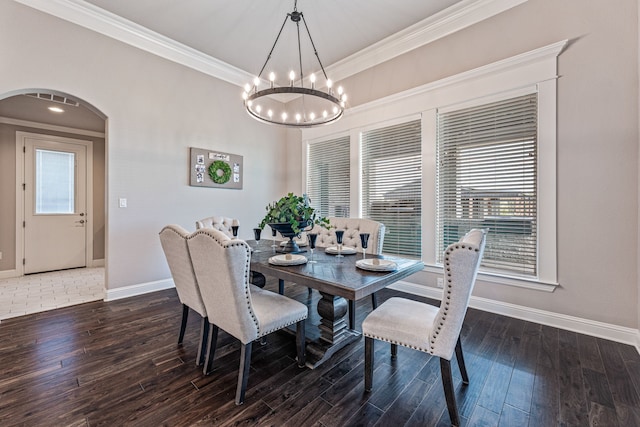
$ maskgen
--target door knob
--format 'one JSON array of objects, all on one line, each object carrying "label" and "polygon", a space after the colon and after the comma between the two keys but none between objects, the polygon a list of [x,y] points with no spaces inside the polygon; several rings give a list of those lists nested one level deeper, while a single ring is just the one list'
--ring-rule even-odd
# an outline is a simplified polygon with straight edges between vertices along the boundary
[{"label": "door knob", "polygon": [[81,213],[78,215],[83,216],[85,215],[85,213]]},{"label": "door knob", "polygon": [[75,221],[78,223],[83,224],[85,223],[85,220],[84,220]]}]

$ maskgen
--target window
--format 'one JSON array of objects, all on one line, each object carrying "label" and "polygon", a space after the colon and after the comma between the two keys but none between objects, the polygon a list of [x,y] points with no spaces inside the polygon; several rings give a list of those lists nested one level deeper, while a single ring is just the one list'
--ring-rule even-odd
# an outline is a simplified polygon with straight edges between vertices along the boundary
[{"label": "window", "polygon": [[350,140],[348,135],[343,137],[315,143],[309,145],[307,171],[307,193],[311,201],[311,205],[323,216],[340,217],[349,217],[350,195]]},{"label": "window", "polygon": [[386,229],[383,248],[384,253],[420,258],[421,254],[421,162],[421,120],[414,120],[409,122],[362,132],[361,136],[362,180],[362,217],[385,223]]},{"label": "window", "polygon": [[537,166],[538,162],[537,112],[538,94],[533,93],[473,107],[437,113],[437,189],[437,261],[441,263],[444,249],[472,228],[488,228],[487,242],[482,267],[485,271],[532,276],[537,276],[538,202]]},{"label": "window", "polygon": [[35,214],[67,214],[74,213],[75,209],[75,153],[61,152],[38,149],[36,149],[35,182]]}]

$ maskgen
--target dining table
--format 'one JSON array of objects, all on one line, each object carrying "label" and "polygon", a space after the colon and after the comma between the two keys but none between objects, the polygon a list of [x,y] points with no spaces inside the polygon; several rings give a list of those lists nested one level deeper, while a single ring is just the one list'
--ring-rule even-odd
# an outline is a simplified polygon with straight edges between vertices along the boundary
[{"label": "dining table", "polygon": [[[320,294],[316,307],[320,320],[317,334],[307,334],[306,358],[308,367],[313,369],[327,360],[340,349],[360,339],[362,334],[352,326],[354,322],[347,322],[348,301],[356,301],[368,296],[396,282],[422,270],[424,266],[422,261],[394,256],[365,254],[369,264],[374,258],[387,265],[394,262],[392,271],[369,271],[356,266],[357,261],[363,259],[362,250],[339,257],[332,253],[325,252],[325,248],[316,247],[313,254],[313,263],[307,261],[298,265],[276,265],[269,262],[270,257],[281,255],[272,244],[273,240],[247,241],[252,250],[250,269],[279,279],[280,290],[282,294],[285,281],[317,290]],[[310,259],[312,253],[304,246],[305,253],[298,254]]]}]

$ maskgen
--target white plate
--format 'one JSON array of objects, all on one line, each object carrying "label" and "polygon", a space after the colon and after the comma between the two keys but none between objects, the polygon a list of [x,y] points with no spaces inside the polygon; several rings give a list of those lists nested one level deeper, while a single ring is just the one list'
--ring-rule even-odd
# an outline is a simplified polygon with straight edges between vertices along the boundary
[{"label": "white plate", "polygon": [[295,265],[299,265],[307,263],[307,258],[301,255],[295,254],[281,254],[283,255],[278,255],[270,257],[268,261],[270,264],[286,266]]},{"label": "white plate", "polygon": [[[347,255],[356,254],[357,252],[356,248],[343,246],[341,250],[341,254],[343,255]],[[330,246],[332,247],[327,247],[325,250],[326,253],[335,255],[338,254],[338,250],[337,246]]]},{"label": "white plate", "polygon": [[395,262],[383,259],[368,258],[370,259],[361,259],[356,262],[356,266],[359,268],[370,271],[394,271],[397,269],[397,265]]}]

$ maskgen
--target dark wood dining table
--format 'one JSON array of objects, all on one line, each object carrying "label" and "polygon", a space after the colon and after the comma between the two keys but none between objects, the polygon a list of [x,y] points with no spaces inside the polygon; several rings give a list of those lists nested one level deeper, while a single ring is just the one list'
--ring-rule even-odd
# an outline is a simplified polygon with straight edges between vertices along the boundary
[{"label": "dark wood dining table", "polygon": [[[321,296],[317,304],[317,312],[320,317],[319,338],[307,340],[307,366],[315,368],[331,357],[336,351],[361,338],[361,333],[349,327],[347,319],[348,305],[347,300],[355,301],[368,296],[399,280],[407,277],[423,269],[422,261],[389,256],[378,256],[367,254],[367,258],[378,258],[393,261],[397,264],[397,270],[388,272],[375,272],[363,270],[356,266],[356,261],[363,258],[362,252],[338,258],[334,255],[325,253],[324,248],[315,248],[314,259],[318,262],[292,266],[273,265],[269,263],[269,258],[279,254],[271,246],[272,240],[246,241],[254,250],[251,257],[251,269],[272,277],[278,278],[281,284],[286,281],[318,290]],[[306,247],[302,247],[308,251],[302,254],[309,259],[311,255]]]}]

